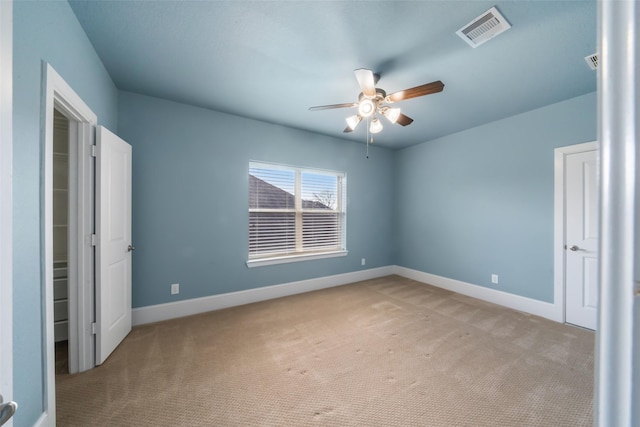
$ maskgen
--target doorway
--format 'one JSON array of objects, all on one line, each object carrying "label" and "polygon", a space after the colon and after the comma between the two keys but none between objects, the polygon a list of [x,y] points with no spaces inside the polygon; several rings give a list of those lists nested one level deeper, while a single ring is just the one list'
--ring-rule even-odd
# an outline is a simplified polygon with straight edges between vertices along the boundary
[{"label": "doorway", "polygon": [[[97,126],[97,117],[49,64],[44,64],[43,76],[45,89],[43,107],[45,122],[43,129],[44,150],[42,172],[43,228],[44,233],[43,248],[45,333],[43,339],[46,350],[45,381],[45,410],[47,419],[55,420],[55,380],[56,342],[61,351],[58,360],[67,367],[69,373],[82,372],[102,363],[131,330],[131,252],[134,248],[131,241],[131,146],[101,126]],[[66,364],[62,360],[65,347],[67,356]]]},{"label": "doorway", "polygon": [[69,160],[69,119],[57,109],[54,108],[53,145],[53,240],[53,286],[55,361],[55,371],[56,375],[69,373],[68,353],[69,327],[69,288],[68,265],[69,253],[68,249],[69,233],[69,177],[70,173]]},{"label": "doorway", "polygon": [[563,320],[567,323],[594,330],[596,329],[598,300],[598,241],[599,218],[598,203],[598,144],[593,142],[564,147],[555,149],[556,174],[555,179],[555,259],[554,264],[556,297],[563,310]]},{"label": "doorway", "polygon": [[44,87],[42,113],[44,118],[42,167],[43,247],[42,269],[44,273],[44,288],[43,292],[45,333],[43,337],[46,363],[44,367],[45,379],[45,411],[47,419],[55,420],[55,356],[56,338],[63,342],[65,328],[67,333],[67,345],[59,344],[67,349],[67,368],[70,373],[80,372],[94,367],[94,337],[91,331],[94,313],[93,301],[94,249],[90,242],[93,231],[93,185],[94,163],[92,156],[93,130],[97,123],[97,117],[50,65],[43,63]]}]

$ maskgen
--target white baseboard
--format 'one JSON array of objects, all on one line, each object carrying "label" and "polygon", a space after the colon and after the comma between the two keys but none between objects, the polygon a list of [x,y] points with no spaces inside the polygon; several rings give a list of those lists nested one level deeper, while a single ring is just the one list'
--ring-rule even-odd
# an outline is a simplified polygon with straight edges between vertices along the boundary
[{"label": "white baseboard", "polygon": [[388,266],[276,285],[181,301],[136,308],[132,310],[132,322],[134,326],[192,315],[296,294],[362,281],[394,274],[482,300],[559,322],[563,322],[562,307],[558,307],[554,304],[540,301],[448,278],[403,267],[394,265]]},{"label": "white baseboard", "polygon": [[451,291],[496,304],[559,322],[563,322],[562,308],[558,307],[554,304],[540,301],[476,285],[399,266],[393,266],[393,273],[404,277]]},{"label": "white baseboard", "polygon": [[132,322],[134,326],[207,312],[291,295],[332,287],[385,276],[393,274],[393,266],[382,267],[294,282],[205,297],[136,308],[132,310]]}]

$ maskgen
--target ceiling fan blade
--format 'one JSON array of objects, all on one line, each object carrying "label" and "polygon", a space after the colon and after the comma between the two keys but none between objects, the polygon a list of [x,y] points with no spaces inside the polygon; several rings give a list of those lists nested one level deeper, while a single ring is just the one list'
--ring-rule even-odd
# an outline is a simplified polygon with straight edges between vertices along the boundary
[{"label": "ceiling fan blade", "polygon": [[390,94],[385,99],[386,102],[391,103],[409,99],[422,96],[440,92],[444,89],[444,85],[440,80],[418,86],[413,88],[407,89]]},{"label": "ceiling fan blade", "polygon": [[365,69],[355,69],[354,72],[359,85],[363,94],[367,97],[372,98],[376,96],[375,83],[375,78],[374,74],[371,70]]},{"label": "ceiling fan blade", "polygon": [[401,113],[400,113],[398,118],[396,121],[396,123],[402,125],[402,126],[406,126],[412,123],[413,121],[413,119]]},{"label": "ceiling fan blade", "polygon": [[344,129],[343,133],[349,133],[353,131],[354,130],[350,127],[348,126]]},{"label": "ceiling fan blade", "polygon": [[335,104],[319,106],[310,107],[308,111],[314,111],[330,109],[345,108],[357,107],[359,103],[344,103],[340,104]]}]

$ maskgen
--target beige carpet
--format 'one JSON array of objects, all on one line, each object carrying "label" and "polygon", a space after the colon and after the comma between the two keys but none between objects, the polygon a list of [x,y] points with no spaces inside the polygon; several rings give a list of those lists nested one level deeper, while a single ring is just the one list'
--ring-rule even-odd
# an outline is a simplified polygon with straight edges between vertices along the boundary
[{"label": "beige carpet", "polygon": [[388,277],[135,328],[103,365],[86,373],[56,376],[58,426],[505,426],[592,426],[593,365],[594,333],[518,312],[396,276]]}]

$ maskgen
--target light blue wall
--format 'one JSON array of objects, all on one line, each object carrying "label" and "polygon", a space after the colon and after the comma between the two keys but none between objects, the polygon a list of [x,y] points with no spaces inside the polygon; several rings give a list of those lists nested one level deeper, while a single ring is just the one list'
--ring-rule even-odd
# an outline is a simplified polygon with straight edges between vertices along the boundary
[{"label": "light blue wall", "polygon": [[42,61],[49,62],[99,117],[99,121],[112,129],[117,131],[117,90],[79,24],[67,2],[53,1],[46,2],[16,1],[14,5],[14,89],[13,144],[14,244],[13,263],[14,285],[14,398],[20,405],[13,424],[17,427],[33,425],[43,412],[43,314],[42,307],[43,284],[40,261],[41,251],[41,195],[40,191],[41,179],[41,79]]},{"label": "light blue wall", "polygon": [[[374,147],[370,149],[370,159],[365,159],[365,145],[327,137],[126,92],[119,92],[119,135],[133,146],[133,239],[136,246],[133,261],[133,306],[137,307],[248,289],[390,265],[393,261],[392,200],[394,184],[393,151]],[[345,257],[253,268],[246,268],[248,249],[248,163],[252,160],[343,171],[347,173],[347,247],[350,254]],[[170,295],[170,283],[180,283],[180,295]],[[362,257],[368,259],[365,268],[359,264]]]},{"label": "light blue wall", "polygon": [[[554,148],[596,139],[596,97],[593,93],[396,152],[375,148],[369,161],[363,158],[364,146],[121,91],[119,107],[120,135],[134,146],[134,241],[138,248],[134,255],[134,307],[217,294],[358,270],[360,258],[367,257],[367,268],[395,264],[548,302],[553,301],[553,182]],[[246,172],[249,160],[267,161],[347,171],[349,186],[348,258],[248,269],[245,264],[247,249],[247,225]],[[169,295],[169,284],[181,282],[181,295]],[[492,272],[500,276],[499,287],[489,283]]]},{"label": "light blue wall", "polygon": [[[402,266],[547,302],[553,302],[553,270],[554,148],[595,140],[597,136],[597,102],[595,92],[539,109],[421,144],[398,152],[396,167],[396,229],[400,249],[396,262]],[[499,274],[499,285],[491,285],[491,273]]]},{"label": "light blue wall", "polygon": [[[14,394],[20,405],[14,426],[32,426],[43,412],[42,282],[40,261],[41,107],[41,61],[49,62],[93,110],[101,122],[134,145],[134,201],[133,234],[135,242],[133,304],[138,307],[396,264],[488,287],[491,272],[501,275],[499,289],[544,301],[552,301],[553,147],[596,139],[596,96],[591,94],[396,152],[373,146],[369,160],[365,159],[363,145],[125,92],[118,92],[66,2],[15,2],[14,7]],[[247,165],[251,159],[346,171],[348,178],[348,257],[247,269]],[[169,284],[181,282],[180,296],[169,295]],[[362,257],[368,258],[366,267],[359,266]]]}]

